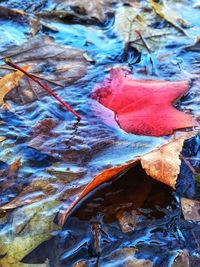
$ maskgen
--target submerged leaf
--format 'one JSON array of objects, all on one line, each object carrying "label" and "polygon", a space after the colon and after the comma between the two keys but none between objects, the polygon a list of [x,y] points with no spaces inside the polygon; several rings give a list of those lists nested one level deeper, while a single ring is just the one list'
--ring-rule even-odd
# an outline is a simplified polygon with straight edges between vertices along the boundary
[{"label": "submerged leaf", "polygon": [[168,40],[166,36],[170,33],[168,29],[164,29],[156,28],[151,26],[152,22],[152,16],[151,12],[145,12],[142,8],[142,3],[140,3],[140,6],[121,6],[117,8],[115,18],[114,29],[125,43],[125,48],[128,44],[135,48],[139,51],[143,53],[145,52],[146,48],[143,43],[137,32],[140,32],[142,36],[148,43],[152,51],[158,52],[159,48],[164,48]]},{"label": "submerged leaf", "polygon": [[[78,49],[58,44],[47,36],[43,35],[41,36],[36,36],[32,38],[21,46],[19,47],[15,47],[4,52],[4,55],[8,55],[13,61],[18,62],[18,61],[23,64],[28,64],[30,67],[29,72],[37,78],[41,79],[42,83],[48,85],[52,90],[57,89],[63,86],[69,85],[74,82],[78,80],[86,74],[87,70],[87,62],[84,57],[82,51]],[[39,98],[40,95],[48,94],[37,84],[25,76],[20,82],[17,90],[13,90],[6,98],[9,99],[17,103],[24,104],[31,102]],[[6,71],[1,71],[2,74]]]},{"label": "submerged leaf", "polygon": [[81,14],[83,19],[84,16],[85,18],[86,19],[97,20],[102,23],[104,22],[107,17],[108,13],[114,13],[114,10],[113,5],[117,3],[133,4],[137,1],[125,0],[93,0],[89,2],[86,0],[81,0],[83,1],[77,0],[63,0],[65,1],[59,0],[53,0],[52,3],[54,10],[67,11],[71,10],[71,14],[72,14],[81,18]]},{"label": "submerged leaf", "polygon": [[[34,205],[30,205],[20,209],[14,212],[11,224],[9,228],[1,229],[0,234],[0,267],[28,267],[32,265],[22,263],[23,258],[35,248],[44,241],[49,239],[51,236],[51,231],[59,228],[53,223],[53,219],[58,206],[59,202],[53,200],[50,202],[41,202]],[[44,264],[39,266],[45,266]]]},{"label": "submerged leaf", "polygon": [[190,258],[189,254],[187,250],[184,250],[180,252],[175,259],[172,265],[170,266],[173,267],[189,267],[191,266],[190,262]]},{"label": "submerged leaf", "polygon": [[[1,106],[4,102],[4,97],[14,88],[18,85],[19,81],[23,76],[24,74],[20,71],[15,71],[17,72],[10,73],[3,77],[0,81],[0,104]],[[29,68],[30,67],[26,66],[22,68],[25,70],[28,70]]]},{"label": "submerged leaf", "polygon": [[[8,166],[6,170],[5,170],[1,173],[0,188],[2,191],[8,189],[12,191],[12,185],[15,189],[13,190],[15,190],[21,186],[20,183],[16,182],[18,176],[18,172],[21,166],[21,159],[19,158],[17,158],[9,165]],[[0,205],[2,205],[2,199],[0,202]]]},{"label": "submerged leaf", "polygon": [[190,220],[194,222],[199,222],[200,220],[200,212],[199,214],[200,208],[200,203],[199,201],[185,198],[181,198],[181,204],[183,215],[185,219],[190,221]]},{"label": "submerged leaf", "polygon": [[[173,102],[179,98],[188,91],[189,87],[187,80],[179,81],[148,80],[137,80],[124,70],[122,69],[116,69],[111,71],[109,80],[108,78],[101,84],[97,88],[92,95],[93,99],[95,99],[108,109],[114,112],[115,119],[121,128],[126,132],[136,134],[142,135],[159,136],[172,134],[174,130],[194,126],[195,122],[193,121],[192,116],[179,111],[172,106]],[[100,117],[104,117],[103,113]]]},{"label": "submerged leaf", "polygon": [[[99,263],[100,265],[98,266],[111,266],[120,267],[124,266],[131,267],[153,267],[153,263],[149,260],[145,259],[137,259],[137,257],[135,255],[138,250],[134,248],[124,247],[125,248],[120,248],[113,252],[108,256],[100,257]],[[87,267],[91,266],[90,261],[80,261],[82,262],[78,262],[72,267]]]}]

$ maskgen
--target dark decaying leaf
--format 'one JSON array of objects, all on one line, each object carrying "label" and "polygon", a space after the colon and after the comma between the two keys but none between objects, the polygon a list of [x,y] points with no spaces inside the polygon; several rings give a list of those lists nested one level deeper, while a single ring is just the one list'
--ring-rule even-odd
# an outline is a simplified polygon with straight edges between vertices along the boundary
[{"label": "dark decaying leaf", "polygon": [[1,5],[9,8],[12,9],[22,10],[28,12],[38,11],[43,7],[44,7],[47,2],[47,0],[32,0],[26,1],[16,0],[12,0],[6,1],[8,0],[2,0],[1,3]]},{"label": "dark decaying leaf", "polygon": [[[76,125],[68,122],[56,120],[51,118],[47,118],[38,123],[39,124],[32,128],[31,133],[29,140],[28,146],[59,159],[75,164],[78,166],[80,165],[85,167],[88,162],[99,152],[103,150],[110,145],[114,145],[114,141],[116,140],[116,137],[112,135],[112,132],[101,125],[97,123],[88,125],[89,122],[82,120]],[[58,128],[61,133],[63,134],[58,133]],[[91,128],[85,127],[86,125]]]},{"label": "dark decaying leaf", "polygon": [[45,16],[52,17],[50,16],[56,17],[60,19],[70,18],[70,16],[76,17],[84,21],[88,20],[93,21],[98,21],[102,23],[106,20],[108,14],[112,14],[115,12],[114,5],[119,4],[126,4],[135,5],[137,0],[132,1],[130,0],[93,0],[89,1],[85,0],[80,1],[78,0],[51,0],[49,5],[45,5],[46,0],[29,1],[29,5],[26,1],[24,5],[22,1],[19,0],[15,1],[10,1],[8,2],[3,0],[1,4],[10,9],[12,14],[15,14],[14,8],[25,11],[26,13],[30,13],[34,12],[35,14],[39,14],[40,17],[47,17]]},{"label": "dark decaying leaf", "polygon": [[[20,64],[26,65],[28,63],[29,68],[29,72],[42,78],[42,82],[47,84],[51,89],[60,88],[60,86],[65,86],[69,85],[78,80],[86,74],[87,70],[87,62],[85,59],[81,50],[74,48],[57,44],[50,38],[44,35],[32,38],[26,43],[19,47],[15,47],[3,53],[4,56],[9,56],[15,63]],[[44,90],[40,88],[37,84],[26,77],[24,77],[20,82],[17,90],[13,90],[6,98],[15,102],[24,104],[28,102],[31,102],[38,98],[40,94],[45,94]],[[0,74],[4,75],[5,71],[1,70]],[[52,81],[51,84],[45,80]]]},{"label": "dark decaying leaf", "polygon": [[18,172],[21,166],[21,160],[22,159],[18,158],[17,159],[13,161],[10,165],[8,165],[6,169],[1,171],[0,169],[0,187],[2,191],[7,189],[11,187],[16,184],[17,187],[17,181],[16,181],[18,174]]},{"label": "dark decaying leaf", "polygon": [[[100,258],[100,263],[99,261],[100,266],[104,266],[104,264],[112,265],[114,261],[114,266],[117,267],[125,266],[129,267],[133,266],[134,267],[153,267],[153,263],[149,260],[141,259],[137,259],[135,255],[138,249],[126,247],[124,248],[120,248],[108,256]],[[88,267],[90,266],[90,262],[84,261],[80,261],[82,262],[78,262],[72,267]]]}]

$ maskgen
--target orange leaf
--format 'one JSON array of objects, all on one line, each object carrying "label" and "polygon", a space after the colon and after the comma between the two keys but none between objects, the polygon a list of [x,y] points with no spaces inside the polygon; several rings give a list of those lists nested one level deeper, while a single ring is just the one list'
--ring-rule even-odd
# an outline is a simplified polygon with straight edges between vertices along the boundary
[{"label": "orange leaf", "polygon": [[123,174],[137,163],[140,162],[142,166],[148,175],[160,182],[164,183],[170,186],[175,189],[177,176],[178,176],[180,169],[181,160],[179,158],[180,153],[182,149],[184,141],[192,136],[187,134],[189,133],[185,133],[178,139],[172,140],[167,144],[162,146],[162,147],[155,150],[135,159],[135,160],[130,161],[125,164],[121,166],[117,166],[106,170],[95,176],[93,180],[88,184],[75,201],[69,208],[68,210],[64,212],[59,214],[59,224],[63,225],[67,217],[78,203],[93,190],[102,184],[111,180],[118,176]]},{"label": "orange leaf", "polygon": [[[18,85],[20,78],[23,77],[24,74],[20,71],[15,71],[17,72],[13,72],[6,75],[2,78],[0,80],[0,105],[4,104],[4,98],[8,92],[9,92]],[[29,68],[29,66],[24,66],[23,68],[24,70],[28,70]]]}]

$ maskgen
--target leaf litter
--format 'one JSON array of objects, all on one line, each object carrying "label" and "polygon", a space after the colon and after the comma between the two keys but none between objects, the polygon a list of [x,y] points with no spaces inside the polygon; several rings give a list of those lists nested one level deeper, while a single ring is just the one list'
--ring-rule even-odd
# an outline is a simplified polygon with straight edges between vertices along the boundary
[{"label": "leaf litter", "polygon": [[[133,135],[124,133],[116,123],[114,128],[99,120],[97,113],[102,113],[102,107],[97,105],[95,114],[91,110],[95,102],[91,98],[91,92],[98,81],[102,81],[108,70],[107,65],[112,65],[119,64],[117,57],[117,49],[115,59],[111,57],[104,63],[102,68],[98,61],[95,64],[96,69],[91,65],[86,71],[88,64],[82,56],[88,45],[89,51],[98,42],[90,43],[83,47],[77,42],[76,48],[70,48],[64,59],[60,58],[59,51],[65,54],[62,50],[67,51],[66,45],[70,44],[70,37],[59,35],[59,31],[62,33],[63,28],[68,31],[68,19],[66,16],[62,29],[58,28],[58,32],[52,33],[51,29],[45,28],[47,35],[53,36],[55,40],[50,39],[46,36],[39,37],[44,29],[40,28],[36,33],[36,38],[31,39],[21,47],[9,49],[3,55],[13,55],[13,60],[19,64],[31,66],[30,72],[48,79],[48,85],[55,88],[63,99],[69,99],[69,102],[80,112],[84,119],[78,123],[72,121],[72,117],[56,105],[48,96],[45,98],[39,88],[34,88],[35,84],[27,85],[26,77],[21,85],[21,78],[19,84],[20,92],[15,89],[5,98],[13,101],[11,113],[15,113],[14,118],[4,111],[2,111],[2,118],[5,122],[2,127],[4,133],[11,131],[9,135],[1,145],[3,149],[1,155],[2,161],[10,155],[17,153],[18,156],[23,158],[23,163],[20,169],[20,180],[25,179],[22,184],[22,190],[16,198],[15,210],[7,212],[12,219],[18,210],[20,214],[16,219],[19,223],[18,230],[13,231],[14,239],[9,241],[10,246],[8,254],[5,245],[5,253],[1,259],[1,264],[4,266],[11,264],[14,266],[31,266],[32,262],[37,263],[26,254],[33,253],[42,245],[44,240],[51,242],[52,237],[51,233],[52,229],[45,226],[39,231],[35,222],[34,217],[29,208],[36,211],[38,207],[42,207],[43,200],[51,203],[56,197],[59,203],[55,204],[57,207],[55,212],[51,213],[50,220],[52,223],[61,201],[67,199],[65,210],[73,203],[77,195],[80,194],[91,179],[103,171],[123,164],[138,157],[142,157],[145,153],[149,153],[156,148],[162,150],[162,145],[166,145],[174,137],[163,137],[157,138]],[[157,63],[154,67],[158,69],[162,79],[169,79],[174,75],[172,80],[185,79],[183,70],[181,69],[187,67],[187,71],[192,73],[199,70],[190,66],[198,66],[192,57],[184,58],[181,64],[174,59],[174,52],[167,47],[172,39],[167,35],[163,34],[162,37],[166,42],[157,52],[152,45],[149,46],[156,55]],[[142,32],[143,26],[140,27],[140,35],[135,36],[141,43],[143,48],[138,51],[142,54],[142,60],[134,65],[134,76],[139,79],[151,78],[146,59],[148,55],[149,36]],[[198,96],[197,91],[198,85],[193,84],[188,95],[182,99],[182,104],[179,103],[175,106],[181,108],[182,111],[190,113],[198,120],[197,107],[193,102]],[[81,11],[74,8],[74,13],[78,23],[83,22],[83,16],[90,19],[95,17],[101,22],[106,19],[102,13],[95,15],[96,10],[102,12],[102,6],[95,0],[91,11],[86,8],[86,13],[80,15],[76,13]],[[19,247],[15,246],[15,240],[24,240],[22,239],[15,239],[15,236],[23,234],[23,226],[26,230],[26,224],[24,224],[18,219],[24,216],[22,211],[27,209],[30,219],[27,223],[27,233],[23,236],[27,249],[22,254]],[[50,261],[45,258],[49,258],[51,263],[55,262],[56,266],[63,266],[64,262],[69,258],[68,265],[73,266],[79,257],[75,252],[76,261],[70,261],[70,257],[59,254],[65,252],[61,249],[57,251],[61,259],[57,261],[57,258],[46,257],[44,252],[44,259],[39,262],[44,266]],[[127,213],[127,210],[118,211],[116,221],[122,222],[121,229],[130,220],[131,224],[139,216],[134,214],[135,209]],[[180,58],[182,52],[185,47],[193,43],[186,37],[181,37],[179,45],[182,42],[175,54]],[[139,209],[154,196],[149,196],[150,189],[147,187],[140,204],[138,201],[138,207]],[[36,2],[24,11],[29,12],[35,11],[41,12],[45,5],[39,5],[39,7]],[[139,249],[136,256],[147,253],[146,257],[153,260],[152,254],[146,251],[135,241],[135,244]],[[25,138],[16,137],[14,130],[10,131],[13,126],[15,131],[19,131],[23,125],[22,132],[25,132]],[[58,67],[61,59],[61,70],[64,64],[70,63],[68,67],[60,76]],[[48,167],[53,157],[57,161],[54,165],[58,170],[55,172]],[[163,26],[163,32],[170,31],[170,36],[173,36],[176,29],[171,28]],[[33,88],[37,91],[43,102],[34,101],[38,98],[33,92]],[[70,82],[69,72],[73,66],[75,74]],[[129,53],[127,60],[124,64],[132,68]],[[2,244],[7,243],[4,233],[6,229],[5,227],[2,233]],[[70,57],[72,51],[78,55],[74,66],[73,64],[74,56]],[[87,29],[81,26],[79,33],[79,38],[86,38],[81,35],[81,30],[87,31]],[[39,48],[35,50],[34,40],[38,40]],[[101,258],[108,262],[109,261],[103,251]],[[1,76],[7,75],[8,70],[1,70]],[[62,89],[51,82],[52,81],[58,83],[64,86]],[[40,234],[40,238],[35,243],[34,235]],[[113,40],[106,45],[112,50]],[[70,253],[68,246],[63,249],[69,251],[67,255],[73,255],[74,251]],[[153,19],[156,14],[153,10],[149,9]],[[47,49],[41,49],[41,42],[44,42]],[[42,225],[42,218],[37,219],[38,225]],[[176,174],[178,173],[180,161],[177,156],[178,162]],[[123,51],[124,46],[119,43],[119,50]],[[108,35],[107,29],[102,29],[104,35]],[[8,230],[11,225],[9,220],[6,224]],[[49,61],[49,65],[44,67],[45,60]],[[96,70],[98,70],[101,79],[97,78]],[[31,222],[33,217],[33,228],[28,226]],[[131,229],[137,232],[137,224]],[[133,238],[128,241],[133,243],[137,238]],[[17,256],[13,262],[13,253],[16,253]],[[72,226],[72,236],[76,234]],[[66,0],[66,6],[72,5]],[[42,167],[38,168],[38,163],[43,164]],[[117,10],[117,7],[112,6],[112,10]],[[25,87],[26,84],[26,93],[22,93]],[[131,46],[138,48],[133,42]],[[178,244],[173,249],[178,250]],[[57,5],[58,11],[62,7]],[[94,36],[98,30],[93,31]],[[31,53],[25,49],[30,48]],[[125,240],[118,243],[122,245]],[[193,79],[197,82],[196,75]],[[159,20],[157,16],[156,20],[157,24]],[[81,64],[81,72],[78,65]],[[30,244],[32,237],[34,242]],[[5,118],[9,115],[10,120]],[[65,231],[66,225],[63,230],[63,235]],[[146,43],[146,49],[144,41],[143,42],[142,37]],[[194,245],[192,250],[196,251]],[[111,254],[115,251],[109,250]],[[11,5],[10,8],[17,8]],[[85,85],[89,82],[89,87]],[[22,107],[17,105],[22,103]],[[34,127],[30,131],[30,126]],[[112,208],[110,208],[110,213],[112,213]],[[33,231],[33,236],[29,233]],[[41,53],[45,50],[46,54]],[[66,242],[70,241],[67,237]],[[97,51],[99,54],[99,45]],[[12,146],[12,152],[9,151]],[[109,233],[109,229],[105,230]],[[130,255],[134,255],[133,251]],[[21,261],[30,263],[22,263]],[[134,201],[137,201],[138,196]],[[113,242],[108,241],[108,244]],[[96,37],[98,40],[98,33]],[[144,235],[145,231],[141,234]]]}]

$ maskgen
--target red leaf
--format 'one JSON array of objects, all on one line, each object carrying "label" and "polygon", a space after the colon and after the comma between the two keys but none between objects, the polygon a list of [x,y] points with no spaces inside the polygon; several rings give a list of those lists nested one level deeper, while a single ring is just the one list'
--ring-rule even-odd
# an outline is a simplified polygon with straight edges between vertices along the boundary
[{"label": "red leaf", "polygon": [[103,82],[95,91],[92,95],[93,98],[99,101],[102,105],[111,110],[115,113],[115,119],[121,128],[125,131],[129,133],[144,135],[157,136],[172,134],[174,130],[194,126],[194,122],[191,115],[186,114],[178,110],[172,106],[173,102],[179,98],[189,90],[189,84],[187,80],[177,81],[149,80],[135,80],[127,71],[120,69],[111,70],[110,77]]}]

